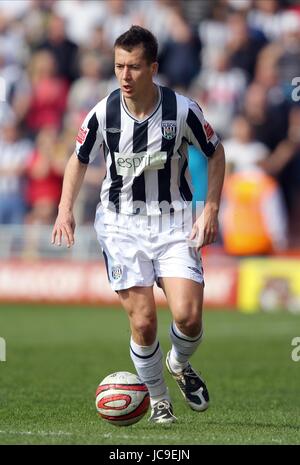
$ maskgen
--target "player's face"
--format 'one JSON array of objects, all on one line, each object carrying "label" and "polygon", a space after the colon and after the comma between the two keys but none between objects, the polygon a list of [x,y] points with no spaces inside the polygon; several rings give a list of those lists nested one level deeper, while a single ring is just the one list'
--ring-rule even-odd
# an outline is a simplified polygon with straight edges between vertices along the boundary
[{"label": "player's face", "polygon": [[118,47],[115,50],[115,73],[119,83],[122,92],[125,98],[138,99],[142,98],[147,94],[147,90],[152,83],[153,76],[156,74],[158,65],[157,63],[153,63],[149,64],[145,59],[143,46],[137,46],[130,52]]}]

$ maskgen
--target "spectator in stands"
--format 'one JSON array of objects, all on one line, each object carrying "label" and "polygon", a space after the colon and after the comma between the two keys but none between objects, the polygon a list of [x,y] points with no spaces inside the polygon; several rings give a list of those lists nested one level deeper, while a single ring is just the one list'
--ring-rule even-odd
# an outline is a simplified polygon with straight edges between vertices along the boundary
[{"label": "spectator in stands", "polygon": [[159,55],[169,37],[169,30],[168,23],[170,19],[169,15],[170,9],[174,3],[178,3],[178,0],[154,0],[150,2],[147,0],[139,0],[138,2],[134,2],[134,7],[133,16],[135,23],[152,31],[153,34],[157,37],[158,43],[158,49]]},{"label": "spectator in stands", "polygon": [[105,11],[105,15],[102,20],[102,24],[104,37],[106,42],[112,50],[115,41],[117,37],[131,27],[133,20],[133,14],[130,7],[132,6],[129,1],[123,0],[104,0]]},{"label": "spectator in stands", "polygon": [[269,154],[268,148],[262,143],[256,140],[255,140],[252,128],[245,116],[241,115],[234,118],[232,129],[232,137],[224,141],[224,148],[225,146],[227,172],[237,172],[253,170],[257,167],[257,163],[267,158]]},{"label": "spectator in stands", "polygon": [[80,47],[87,48],[91,42],[91,35],[94,28],[106,21],[107,22],[105,1],[67,0],[56,0],[53,5],[52,12],[65,20],[66,28],[66,34],[70,40]]},{"label": "spectator in stands", "polygon": [[253,78],[257,56],[262,47],[266,44],[266,40],[262,37],[257,37],[256,35],[252,34],[247,24],[247,21],[245,15],[240,13],[235,12],[228,17],[229,36],[228,47],[231,55],[230,62],[232,68],[241,68],[247,75],[249,82],[251,82]]},{"label": "spectator in stands", "polygon": [[15,20],[22,17],[30,8],[30,3],[32,2],[15,1],[15,2],[8,0],[2,0],[0,4],[0,15],[5,14],[6,18],[10,20]]},{"label": "spectator in stands", "polygon": [[56,129],[60,129],[66,106],[66,102],[68,91],[68,85],[64,79],[57,77],[55,59],[50,52],[44,50],[35,53],[32,57],[29,67],[29,71],[31,83],[31,94],[27,96],[27,103],[28,109],[26,117],[26,123],[31,134],[35,136],[40,130],[46,126],[51,126]]},{"label": "spectator in stands", "polygon": [[280,78],[287,100],[291,101],[292,88],[291,83],[294,77],[300,76],[300,13],[290,11],[283,14],[283,29],[281,45],[282,43],[282,53],[279,60],[278,65]]},{"label": "spectator in stands", "polygon": [[101,72],[101,67],[102,65],[101,58],[93,52],[87,52],[82,54],[80,61],[80,78],[73,83],[68,94],[68,105],[67,110],[70,112],[76,112],[80,114],[80,118],[84,118],[90,109],[99,101],[106,96],[108,88],[108,83],[103,78]]},{"label": "spectator in stands", "polygon": [[275,179],[268,175],[262,166],[269,154],[268,148],[261,143],[253,139],[253,132],[250,124],[244,116],[237,116],[234,121],[232,138],[224,142],[224,147],[227,155],[226,159],[227,175],[225,180],[221,214],[222,235],[225,249],[228,253],[236,255],[250,255],[267,254],[286,248],[287,227],[286,214],[282,199],[280,188]]},{"label": "spectator in stands", "polygon": [[[0,77],[4,80],[5,84],[5,99],[11,106],[15,106],[15,102],[19,99],[20,95],[28,94],[30,87],[29,81],[28,77],[22,68],[18,63],[7,63],[4,56],[0,50]],[[15,112],[18,114],[17,108],[15,108]]]},{"label": "spectator in stands", "polygon": [[48,50],[55,57],[56,65],[56,71],[58,76],[67,80],[69,84],[74,81],[78,76],[78,67],[77,63],[78,59],[78,46],[66,37],[65,24],[64,19],[56,15],[52,14],[49,19],[48,22],[46,39],[37,47],[41,50]]},{"label": "spectator in stands", "polygon": [[204,69],[209,69],[214,66],[215,58],[215,53],[221,52],[222,50],[227,49],[227,45],[230,37],[228,25],[226,21],[228,13],[228,8],[224,2],[210,2],[211,10],[209,16],[200,22],[198,30],[202,46],[202,65]]},{"label": "spectator in stands", "polygon": [[281,251],[287,247],[287,228],[286,215],[277,181],[262,171],[246,171],[244,172],[237,172],[227,176],[224,186],[222,203],[220,215],[221,222],[220,222],[224,248],[227,253],[240,256],[270,254],[280,250]]},{"label": "spectator in stands", "polygon": [[104,35],[103,26],[97,25],[91,32],[91,36],[86,49],[89,53],[96,55],[101,59],[101,73],[102,77],[106,80],[111,78],[114,74],[114,62],[112,58],[112,52],[110,47],[106,40]]},{"label": "spectator in stands", "polygon": [[56,215],[62,186],[62,178],[64,167],[64,161],[56,158],[56,146],[57,136],[56,131],[52,128],[44,128],[39,133],[36,140],[36,147],[29,158],[26,169],[27,184],[26,191],[26,198],[29,210],[26,221],[32,224],[51,224]]},{"label": "spectator in stands", "polygon": [[269,41],[275,41],[279,39],[281,35],[282,31],[282,19],[283,13],[280,2],[279,0],[253,0],[253,7],[249,13],[247,17],[248,23],[251,29],[261,32],[267,39]]},{"label": "spectator in stands", "polygon": [[279,182],[284,195],[287,210],[289,215],[290,225],[291,245],[300,247],[300,164],[300,107],[294,106],[291,111],[289,117],[289,126],[287,138],[278,145],[272,155],[261,163],[262,168],[268,173],[277,178]]},{"label": "spectator in stands", "polygon": [[202,71],[194,82],[191,91],[193,96],[204,109],[208,119],[219,134],[223,137],[228,137],[232,119],[235,113],[241,109],[243,99],[246,88],[247,79],[245,73],[240,69],[234,68],[230,68],[229,63],[229,57],[228,52],[224,49],[214,53],[214,60],[211,59],[211,67],[206,68]]},{"label": "spectator in stands", "polygon": [[286,117],[286,113],[282,113],[279,111],[274,111],[273,106],[268,104],[266,89],[261,84],[253,83],[247,88],[243,105],[243,111],[251,125],[256,139],[266,145],[270,151],[273,151],[276,147],[286,136],[287,126]]},{"label": "spectator in stands", "polygon": [[23,223],[25,214],[25,207],[23,187],[23,179],[24,167],[32,149],[31,143],[22,137],[21,129],[14,114],[7,109],[5,115],[5,119],[1,121],[0,132],[0,224],[18,224]]},{"label": "spectator in stands", "polygon": [[258,55],[256,63],[253,83],[259,84],[263,89],[265,94],[268,107],[272,107],[272,112],[278,112],[282,115],[282,119],[287,120],[289,106],[286,100],[284,92],[280,78],[278,62],[281,54],[281,48],[279,44],[270,44],[263,48]]},{"label": "spectator in stands", "polygon": [[167,79],[167,83],[172,87],[187,89],[190,85],[193,79],[200,72],[200,61],[201,43],[197,32],[192,29],[186,21],[183,16],[181,9],[173,7],[169,9],[169,16],[167,24],[168,30],[168,37],[160,54],[159,60],[160,64],[160,73],[164,74]]},{"label": "spectator in stands", "polygon": [[9,17],[8,11],[2,6],[0,1],[0,53],[3,57],[6,64],[17,64],[22,62],[25,49],[25,45],[22,36],[22,28],[17,28],[13,21],[13,19]]}]

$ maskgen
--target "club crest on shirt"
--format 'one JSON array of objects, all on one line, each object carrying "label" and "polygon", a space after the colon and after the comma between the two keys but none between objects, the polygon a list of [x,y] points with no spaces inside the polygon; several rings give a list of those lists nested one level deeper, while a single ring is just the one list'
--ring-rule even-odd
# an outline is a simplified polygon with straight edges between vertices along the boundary
[{"label": "club crest on shirt", "polygon": [[161,125],[161,129],[163,137],[168,140],[170,140],[176,137],[176,122],[175,120],[172,120],[168,121],[162,121]]},{"label": "club crest on shirt", "polygon": [[115,280],[116,281],[121,279],[123,273],[122,266],[123,265],[116,265],[111,268],[111,273],[113,280]]}]

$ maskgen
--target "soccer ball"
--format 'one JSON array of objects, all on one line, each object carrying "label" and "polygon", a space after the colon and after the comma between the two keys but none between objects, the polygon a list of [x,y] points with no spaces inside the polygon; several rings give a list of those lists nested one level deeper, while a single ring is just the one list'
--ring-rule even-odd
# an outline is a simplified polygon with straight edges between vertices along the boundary
[{"label": "soccer ball", "polygon": [[116,372],[105,377],[99,385],[96,391],[96,409],[101,418],[117,426],[127,426],[136,423],[144,416],[148,409],[150,401],[149,391],[146,386],[137,375],[127,372]]}]

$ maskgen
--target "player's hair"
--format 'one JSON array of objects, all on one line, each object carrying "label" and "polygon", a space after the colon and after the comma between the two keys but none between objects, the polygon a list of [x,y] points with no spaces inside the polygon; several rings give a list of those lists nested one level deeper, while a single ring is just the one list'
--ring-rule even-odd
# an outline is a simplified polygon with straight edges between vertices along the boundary
[{"label": "player's hair", "polygon": [[137,25],[133,25],[130,29],[118,37],[115,42],[114,48],[119,47],[131,52],[133,48],[142,45],[144,49],[144,57],[149,65],[157,61],[158,45],[157,40],[153,34],[148,30],[144,28]]}]

